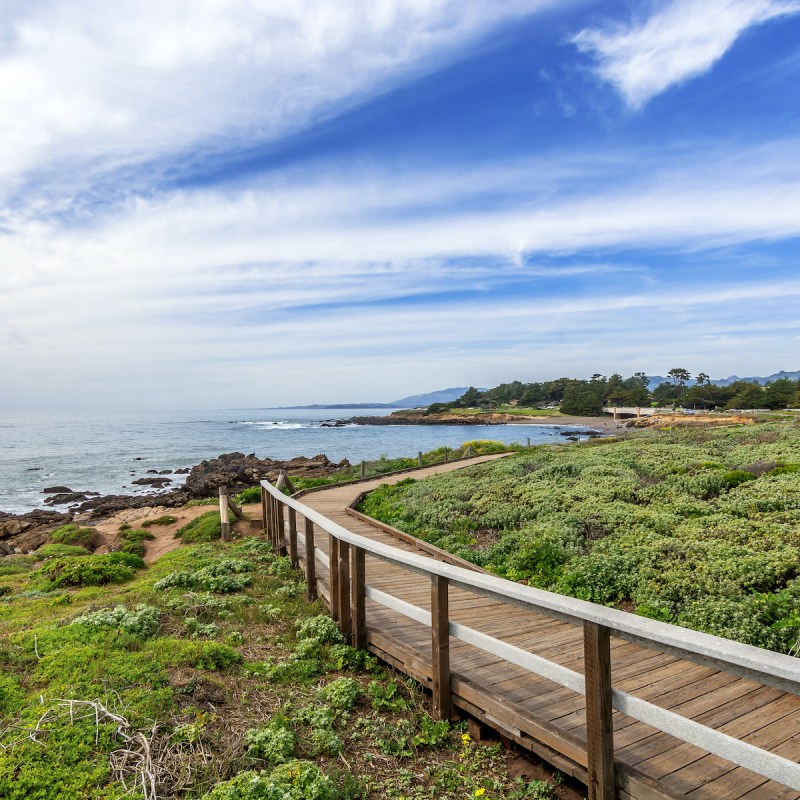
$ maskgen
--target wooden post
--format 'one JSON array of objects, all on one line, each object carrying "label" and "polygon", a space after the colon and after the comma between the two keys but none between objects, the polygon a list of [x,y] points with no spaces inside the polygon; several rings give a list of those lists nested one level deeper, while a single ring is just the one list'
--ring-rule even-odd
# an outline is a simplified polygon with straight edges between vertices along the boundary
[{"label": "wooden post", "polygon": [[338,622],[340,618],[338,603],[340,595],[339,588],[340,577],[339,574],[339,540],[331,534],[329,537],[329,573],[330,595],[330,605],[331,615],[334,620]]},{"label": "wooden post", "polygon": [[366,463],[363,459],[361,462],[361,478],[363,481],[366,477]]},{"label": "wooden post", "polygon": [[264,534],[268,536],[268,525],[267,502],[267,491],[262,485],[261,490],[261,505],[262,527]]},{"label": "wooden post", "polygon": [[270,539],[274,553],[277,549],[276,521],[275,508],[276,500],[270,493],[268,500],[269,525],[270,535]]},{"label": "wooden post", "polygon": [[315,539],[314,526],[310,519],[305,519],[305,543],[306,565],[306,572],[308,599],[314,601],[317,597],[316,574]]},{"label": "wooden post", "polygon": [[286,526],[284,504],[279,498],[276,503],[277,509],[277,517],[278,549],[277,551],[279,556],[285,557],[287,555],[286,538]]},{"label": "wooden post", "polygon": [[289,517],[288,525],[289,527],[288,533],[289,545],[289,556],[293,567],[297,568],[299,564],[297,542],[297,527],[296,512],[294,508],[289,508],[288,518]]},{"label": "wooden post", "polygon": [[423,456],[422,451],[418,451],[418,464],[419,466],[423,466]]},{"label": "wooden post", "polygon": [[348,643],[350,643],[352,631],[351,621],[350,598],[350,545],[343,541],[339,541],[338,555],[339,569],[339,582],[338,586],[339,594],[338,604],[339,610],[339,625],[340,629]]},{"label": "wooden post", "polygon": [[273,549],[276,554],[278,552],[279,544],[278,512],[278,499],[271,495],[271,524]]},{"label": "wooden post", "polygon": [[444,447],[444,461],[447,462],[448,460],[448,448],[446,447]]},{"label": "wooden post", "polygon": [[219,503],[221,526],[221,537],[223,542],[226,542],[230,540],[230,527],[228,501],[228,491],[227,487],[219,486]]},{"label": "wooden post", "polygon": [[439,720],[448,720],[451,715],[450,668],[449,647],[449,616],[448,579],[432,574],[431,579],[431,625],[432,647],[432,682],[434,713]]},{"label": "wooden post", "polygon": [[531,441],[530,437],[527,437],[527,446],[529,449],[531,445]]},{"label": "wooden post", "polygon": [[365,551],[359,547],[352,547],[352,556],[351,610],[352,618],[352,646],[361,649],[366,649],[367,645],[366,607]]},{"label": "wooden post", "polygon": [[614,756],[611,684],[610,634],[608,627],[584,621],[584,657],[585,667],[588,777],[589,800],[615,800]]}]

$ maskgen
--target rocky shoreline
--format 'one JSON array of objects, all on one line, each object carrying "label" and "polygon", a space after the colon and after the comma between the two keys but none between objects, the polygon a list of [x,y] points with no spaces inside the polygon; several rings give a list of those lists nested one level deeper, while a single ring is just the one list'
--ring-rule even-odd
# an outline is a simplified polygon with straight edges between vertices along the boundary
[{"label": "rocky shoreline", "polygon": [[[69,522],[76,521],[85,523],[106,517],[125,509],[145,508],[156,505],[168,508],[177,508],[192,500],[201,499],[216,495],[220,486],[228,486],[233,494],[255,485],[262,479],[274,481],[283,470],[295,476],[310,478],[323,477],[351,466],[348,461],[332,462],[323,453],[312,457],[298,457],[285,461],[258,458],[253,454],[234,452],[206,460],[183,472],[188,473],[185,483],[178,488],[141,495],[126,495],[122,494],[102,495],[88,491],[75,491],[65,486],[52,486],[42,491],[49,496],[43,502],[48,505],[68,505],[65,511],[38,509],[18,515],[0,511],[0,557],[13,554],[31,552],[47,542],[50,533],[56,528]],[[156,473],[157,477],[142,479],[134,482],[158,490],[166,488],[167,482],[162,473]]]}]

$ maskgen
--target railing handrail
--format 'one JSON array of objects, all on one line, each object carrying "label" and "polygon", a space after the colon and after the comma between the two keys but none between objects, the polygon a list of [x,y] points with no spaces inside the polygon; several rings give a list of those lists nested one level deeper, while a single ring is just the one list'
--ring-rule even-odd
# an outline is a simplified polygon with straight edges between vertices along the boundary
[{"label": "railing handrail", "polygon": [[[328,565],[331,614],[354,647],[367,647],[366,603],[367,598],[431,628],[431,668],[434,712],[440,718],[450,718],[452,695],[449,639],[462,641],[585,696],[586,757],[569,744],[579,763],[586,765],[589,796],[594,800],[612,800],[616,795],[612,709],[782,784],[800,790],[800,764],[612,686],[610,638],[611,634],[798,694],[798,661],[793,658],[640,617],[645,629],[631,629],[629,614],[547,592],[401,550],[356,534],[262,480],[262,517],[278,553],[285,554],[288,532],[288,553],[294,566],[299,565],[297,512],[305,518],[305,548],[309,598],[316,595],[315,563],[318,557]],[[584,674],[449,619],[449,584],[470,592],[558,618],[583,627],[584,653]],[[366,584],[365,553],[428,577],[431,585],[430,612]],[[330,557],[314,547],[314,524],[329,535]],[[284,510],[288,506],[288,531]]]},{"label": "railing handrail", "polygon": [[436,575],[468,591],[576,624],[591,623],[608,628],[614,636],[746,678],[800,696],[800,659],[705,633],[634,615],[627,612],[512,582],[493,575],[480,573],[395,548],[352,532],[296,499],[285,495],[265,480],[260,485],[273,497],[311,521],[327,533],[384,561],[399,564],[412,571],[430,576]]}]

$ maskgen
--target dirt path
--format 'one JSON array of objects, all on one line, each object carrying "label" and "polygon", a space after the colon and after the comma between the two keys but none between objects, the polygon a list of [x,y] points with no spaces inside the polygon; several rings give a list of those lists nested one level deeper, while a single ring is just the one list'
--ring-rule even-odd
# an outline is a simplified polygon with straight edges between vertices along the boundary
[{"label": "dirt path", "polygon": [[144,521],[168,515],[176,518],[176,522],[169,525],[153,525],[147,529],[156,539],[144,541],[145,547],[144,559],[147,564],[151,564],[163,555],[181,546],[181,541],[175,537],[176,531],[193,519],[206,512],[215,510],[217,506],[205,505],[188,508],[171,508],[160,506],[123,510],[99,522],[95,527],[101,538],[101,543],[95,552],[102,553],[118,548],[121,543],[120,530],[121,525],[128,525],[132,528],[141,528]]}]

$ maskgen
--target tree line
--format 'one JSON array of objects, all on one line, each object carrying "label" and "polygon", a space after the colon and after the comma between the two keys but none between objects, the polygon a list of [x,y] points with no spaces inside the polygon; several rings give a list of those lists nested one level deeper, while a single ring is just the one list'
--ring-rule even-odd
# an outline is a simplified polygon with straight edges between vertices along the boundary
[{"label": "tree line", "polygon": [[737,381],[727,386],[718,386],[712,383],[707,373],[701,372],[696,375],[691,387],[692,373],[683,368],[673,368],[667,374],[669,379],[650,390],[648,376],[643,372],[637,372],[625,379],[618,373],[607,376],[596,373],[588,379],[560,378],[550,381],[526,383],[517,380],[483,391],[471,387],[457,400],[447,403],[435,403],[427,408],[427,413],[443,413],[455,408],[476,408],[489,411],[508,404],[532,408],[559,406],[562,413],[581,416],[595,416],[601,414],[603,407],[624,406],[636,407],[651,406],[672,406],[705,410],[753,409],[781,409],[800,406],[800,382],[785,378],[778,379],[763,386],[755,382]]}]

